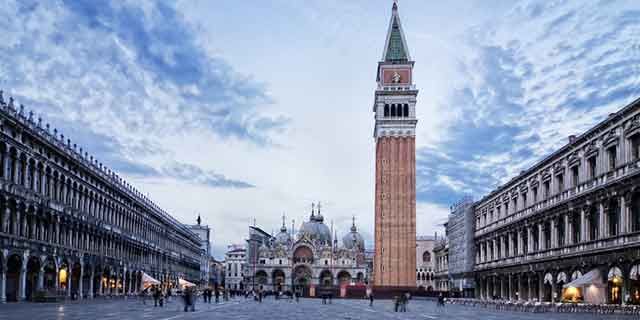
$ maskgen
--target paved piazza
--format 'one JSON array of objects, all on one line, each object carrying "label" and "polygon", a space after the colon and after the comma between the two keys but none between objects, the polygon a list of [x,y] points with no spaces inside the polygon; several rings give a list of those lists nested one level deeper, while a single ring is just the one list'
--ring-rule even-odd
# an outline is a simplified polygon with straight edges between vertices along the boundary
[{"label": "paved piazza", "polygon": [[[434,302],[423,300],[412,300],[407,313],[394,313],[391,301],[387,300],[377,301],[372,309],[365,300],[334,300],[331,305],[322,305],[321,299],[301,299],[299,303],[291,303],[287,300],[276,301],[267,298],[262,304],[249,300],[238,299],[218,304],[204,305],[200,303],[196,305],[196,312],[185,313],[178,309],[179,305],[174,302],[163,308],[153,308],[153,302],[144,305],[138,300],[97,300],[89,302],[58,304],[41,304],[25,303],[0,305],[0,320],[11,319],[31,320],[100,319],[140,319],[163,320],[192,319],[232,319],[236,320],[253,319],[293,319],[297,320],[324,319],[479,319],[485,320],[500,319],[577,319],[576,315],[546,313],[542,314],[501,312],[479,308],[447,305],[444,310],[436,308]],[[608,315],[600,316],[580,314],[580,320],[599,319],[634,319],[633,316]]]}]

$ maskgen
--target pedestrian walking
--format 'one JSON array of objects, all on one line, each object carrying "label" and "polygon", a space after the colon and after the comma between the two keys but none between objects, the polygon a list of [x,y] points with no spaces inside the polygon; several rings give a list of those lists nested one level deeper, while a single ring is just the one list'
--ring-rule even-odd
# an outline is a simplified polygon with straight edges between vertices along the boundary
[{"label": "pedestrian walking", "polygon": [[405,313],[407,310],[408,304],[411,298],[411,296],[409,292],[405,292],[404,297],[404,307],[403,309]]},{"label": "pedestrian walking", "polygon": [[215,302],[216,304],[220,302],[219,301],[220,292],[218,287],[216,287],[215,290]]},{"label": "pedestrian walking", "polygon": [[159,299],[160,301],[161,292],[158,288],[154,286],[153,289],[153,295],[154,303],[154,307],[158,307]]},{"label": "pedestrian walking", "polygon": [[146,299],[148,291],[148,288],[144,288],[140,293],[140,295],[142,299],[143,305],[146,305]]},{"label": "pedestrian walking", "polygon": [[369,299],[370,303],[369,306],[372,307],[373,307],[374,300],[374,296],[372,292],[369,295]]},{"label": "pedestrian walking", "polygon": [[400,297],[400,312],[406,312],[406,306],[407,302],[406,297],[403,293]]}]

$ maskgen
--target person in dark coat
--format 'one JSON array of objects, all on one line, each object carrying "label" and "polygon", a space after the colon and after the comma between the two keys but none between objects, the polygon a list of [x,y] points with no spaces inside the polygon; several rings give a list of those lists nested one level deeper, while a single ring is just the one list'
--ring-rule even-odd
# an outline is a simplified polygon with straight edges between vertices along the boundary
[{"label": "person in dark coat", "polygon": [[373,307],[374,299],[373,293],[372,291],[369,295],[370,304],[368,305],[371,307]]},{"label": "person in dark coat", "polygon": [[161,292],[158,288],[154,286],[152,291],[154,302],[154,307],[157,307],[161,296]]}]

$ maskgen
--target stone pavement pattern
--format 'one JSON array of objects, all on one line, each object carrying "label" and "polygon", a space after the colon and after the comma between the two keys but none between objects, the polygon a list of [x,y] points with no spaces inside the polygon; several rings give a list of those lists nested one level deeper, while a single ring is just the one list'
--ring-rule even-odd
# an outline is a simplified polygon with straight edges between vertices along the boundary
[{"label": "stone pavement pattern", "polygon": [[60,304],[11,303],[0,305],[0,320],[18,319],[23,320],[76,320],[112,319],[125,320],[132,319],[167,320],[210,319],[231,319],[235,320],[256,319],[284,319],[301,320],[324,319],[366,320],[381,319],[445,319],[449,320],[470,319],[496,320],[501,319],[527,320],[542,319],[568,319],[592,320],[599,319],[634,319],[633,316],[608,315],[604,316],[547,313],[541,314],[508,312],[469,307],[448,305],[444,309],[438,309],[434,302],[422,300],[412,300],[407,313],[394,313],[392,303],[388,300],[376,301],[373,308],[368,306],[368,300],[335,300],[329,305],[322,305],[320,299],[301,299],[299,303],[280,300],[267,299],[261,304],[249,300],[237,299],[217,304],[196,304],[196,312],[183,313],[181,303],[173,302],[163,308],[153,308],[153,301],[144,305],[138,300],[130,300],[99,300]]}]

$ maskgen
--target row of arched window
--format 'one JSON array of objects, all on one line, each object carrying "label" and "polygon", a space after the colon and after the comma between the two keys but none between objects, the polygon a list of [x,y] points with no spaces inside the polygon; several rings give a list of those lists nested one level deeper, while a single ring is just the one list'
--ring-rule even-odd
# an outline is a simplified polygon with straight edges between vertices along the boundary
[{"label": "row of arched window", "polygon": [[384,117],[409,117],[409,105],[407,104],[385,104],[384,109]]},{"label": "row of arched window", "polygon": [[[0,143],[0,179],[12,183],[15,189],[32,194],[45,200],[72,208],[98,221],[115,227],[124,233],[133,234],[137,237],[156,244],[165,249],[176,251],[194,258],[199,255],[197,242],[184,236],[181,232],[165,225],[162,220],[153,217],[153,212],[148,211],[144,202],[127,199],[127,196],[119,196],[116,190],[89,172],[81,170],[79,165],[62,160],[68,158],[65,154],[53,149],[47,151],[41,146],[34,143],[36,139],[31,139],[25,131],[20,140],[21,147],[13,146],[4,142]],[[146,263],[159,263],[160,257],[143,250],[135,250],[133,245],[124,238],[107,236],[90,225],[81,225],[59,221],[51,217],[42,215],[42,209],[36,209],[19,204],[21,200],[17,199],[0,203],[0,231],[22,237],[108,256],[113,256]],[[6,126],[2,133],[7,131]]]},{"label": "row of arched window", "polygon": [[417,280],[420,281],[430,281],[434,280],[434,273],[430,272],[418,272],[417,275]]}]

